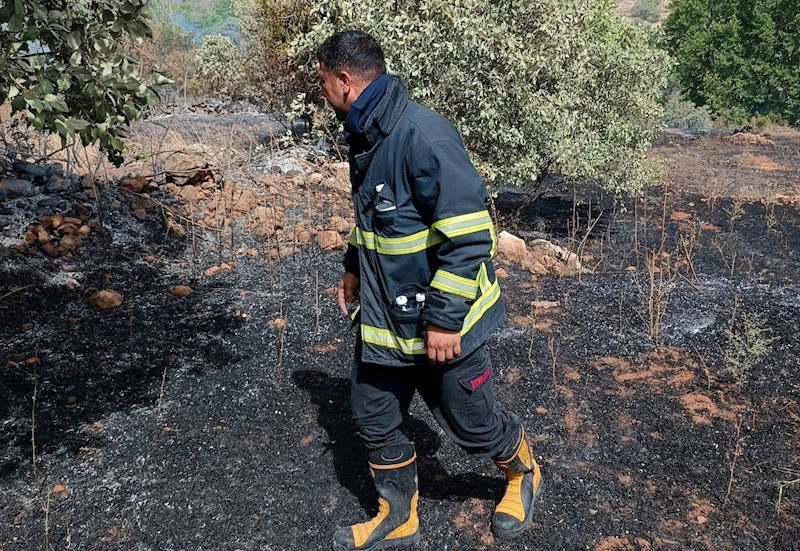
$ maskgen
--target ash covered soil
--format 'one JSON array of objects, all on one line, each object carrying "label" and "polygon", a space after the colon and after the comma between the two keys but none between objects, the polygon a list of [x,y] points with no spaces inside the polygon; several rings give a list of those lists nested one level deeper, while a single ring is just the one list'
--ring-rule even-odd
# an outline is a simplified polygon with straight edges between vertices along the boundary
[{"label": "ash covered soil", "polygon": [[[348,407],[354,335],[335,306],[331,291],[340,276],[340,251],[322,252],[339,244],[313,238],[327,228],[310,220],[312,213],[348,218],[346,170],[305,160],[286,173],[240,183],[266,195],[273,221],[231,216],[230,224],[214,231],[194,191],[151,185],[148,204],[110,182],[100,183],[97,205],[85,191],[61,190],[65,212],[99,223],[80,249],[51,258],[33,246],[17,247],[27,224],[40,224],[40,213],[28,199],[6,200],[21,226],[6,231],[0,275],[0,549],[271,550],[328,550],[334,529],[375,514],[376,497]],[[516,263],[500,259],[508,320],[491,339],[497,402],[523,418],[543,470],[544,486],[532,528],[512,543],[492,538],[488,519],[503,490],[503,477],[490,462],[469,457],[443,435],[420,401],[414,400],[407,425],[418,447],[422,544],[417,549],[782,550],[800,550],[800,485],[787,484],[800,476],[800,214],[796,184],[800,168],[797,137],[734,144],[719,137],[659,145],[653,151],[672,163],[672,188],[654,191],[622,210],[593,188],[581,187],[575,199],[556,185],[532,204],[521,190],[502,189],[495,200],[500,226],[532,242],[541,237],[578,253],[584,273],[572,273],[550,257]],[[742,377],[725,371],[731,333],[741,334],[745,315],[758,316],[775,340]],[[769,199],[704,186],[691,179],[744,179],[750,191],[763,173],[771,183]],[[120,306],[94,310],[87,299],[102,288],[120,293]],[[176,285],[191,286],[191,295],[173,296]],[[187,219],[183,236],[170,226]],[[659,306],[655,333],[649,315]],[[213,186],[196,185],[211,197]]]}]

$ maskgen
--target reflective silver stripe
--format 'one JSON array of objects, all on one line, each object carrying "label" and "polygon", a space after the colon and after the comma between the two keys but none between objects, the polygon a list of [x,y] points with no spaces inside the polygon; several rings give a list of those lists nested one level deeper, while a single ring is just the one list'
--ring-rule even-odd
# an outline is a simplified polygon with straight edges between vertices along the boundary
[{"label": "reflective silver stripe", "polygon": [[501,293],[499,284],[497,280],[493,283],[489,283],[487,271],[483,263],[478,276],[479,283],[482,290],[482,295],[472,305],[465,319],[464,324],[460,333],[462,337],[470,330],[495,303],[499,300]]},{"label": "reflective silver stripe", "polygon": [[363,341],[369,343],[376,345],[399,350],[406,354],[415,355],[428,353],[423,338],[404,339],[394,334],[389,329],[383,329],[362,324],[361,327],[361,336]]},{"label": "reflective silver stripe", "polygon": [[476,280],[472,280],[448,272],[441,269],[436,272],[431,283],[432,287],[472,300],[477,296],[478,290],[478,284]]},{"label": "reflective silver stripe", "polygon": [[355,237],[356,244],[377,252],[381,254],[392,255],[401,255],[410,254],[421,251],[440,243],[443,241],[443,237],[440,235],[427,229],[408,236],[393,238],[384,237],[377,235],[373,232],[368,232],[355,228],[353,236],[351,238]]},{"label": "reflective silver stripe", "polygon": [[493,224],[488,212],[483,211],[446,218],[433,223],[432,228],[451,238],[476,232],[486,230],[492,230]]}]

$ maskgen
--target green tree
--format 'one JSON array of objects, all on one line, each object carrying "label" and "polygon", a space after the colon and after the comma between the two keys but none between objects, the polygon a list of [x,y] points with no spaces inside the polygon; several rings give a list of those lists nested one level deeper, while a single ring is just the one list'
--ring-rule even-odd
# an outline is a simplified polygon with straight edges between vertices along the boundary
[{"label": "green tree", "polygon": [[293,48],[296,60],[310,71],[315,71],[314,50],[329,34],[347,28],[360,28],[377,36],[389,58],[390,70],[403,76],[413,98],[439,111],[458,127],[473,158],[490,179],[522,184],[540,181],[547,172],[557,172],[571,178],[596,180],[613,192],[636,192],[657,176],[657,165],[646,157],[662,109],[658,102],[671,65],[667,53],[658,46],[658,33],[648,25],[628,23],[618,14],[611,0],[458,0],[399,0],[391,2],[380,0],[324,0],[308,4],[312,30],[297,36]]},{"label": "green tree", "polygon": [[776,113],[796,125],[800,119],[800,3],[796,0],[672,0],[670,13],[664,25],[668,38],[668,48],[677,61],[677,74],[689,98],[699,105],[709,105],[712,110],[733,122],[740,122],[758,113]]},{"label": "green tree", "polygon": [[123,145],[120,138],[126,124],[140,117],[143,106],[157,104],[159,99],[152,86],[167,81],[157,73],[148,82],[139,77],[137,60],[123,52],[126,45],[139,43],[151,33],[145,11],[148,0],[0,0],[0,21],[4,21],[0,41],[0,103],[10,100],[13,113],[21,113],[29,126],[61,136],[63,144],[77,134],[84,145],[97,142],[113,162],[120,164]]}]

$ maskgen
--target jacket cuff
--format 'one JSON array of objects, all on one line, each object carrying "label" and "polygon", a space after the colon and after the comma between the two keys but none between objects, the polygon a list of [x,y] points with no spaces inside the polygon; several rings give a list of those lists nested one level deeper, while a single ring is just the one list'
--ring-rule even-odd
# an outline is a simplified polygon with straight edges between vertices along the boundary
[{"label": "jacket cuff", "polygon": [[451,319],[441,317],[436,315],[436,311],[426,307],[423,311],[421,315],[423,321],[430,325],[434,325],[443,329],[451,331],[460,331],[463,326],[463,320],[459,323],[455,322]]}]

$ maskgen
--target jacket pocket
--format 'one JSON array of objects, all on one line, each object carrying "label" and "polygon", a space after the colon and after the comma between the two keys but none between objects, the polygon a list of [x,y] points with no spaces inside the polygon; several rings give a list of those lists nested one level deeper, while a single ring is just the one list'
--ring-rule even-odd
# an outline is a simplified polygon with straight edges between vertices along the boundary
[{"label": "jacket pocket", "polygon": [[411,283],[402,286],[396,291],[389,307],[389,314],[391,318],[397,334],[404,339],[411,339],[420,337],[424,329],[424,324],[421,318],[421,314],[424,306],[424,302],[427,295],[427,289],[419,284]]},{"label": "jacket pocket", "polygon": [[374,227],[379,230],[391,227],[394,223],[397,210],[396,198],[393,190],[385,181],[380,181],[375,188],[376,194],[373,201],[374,207]]}]

